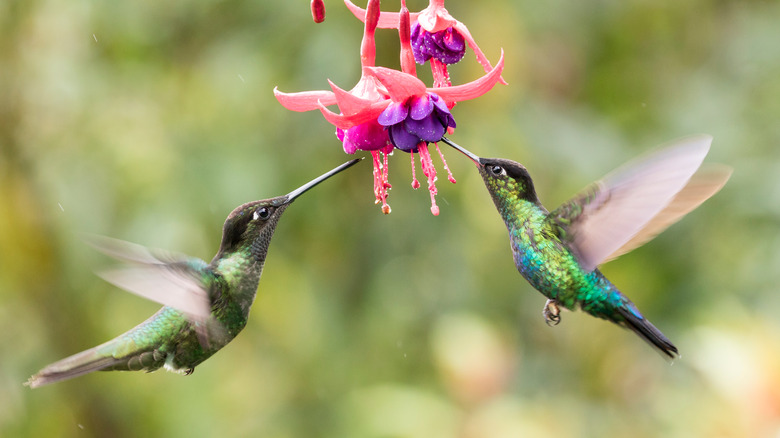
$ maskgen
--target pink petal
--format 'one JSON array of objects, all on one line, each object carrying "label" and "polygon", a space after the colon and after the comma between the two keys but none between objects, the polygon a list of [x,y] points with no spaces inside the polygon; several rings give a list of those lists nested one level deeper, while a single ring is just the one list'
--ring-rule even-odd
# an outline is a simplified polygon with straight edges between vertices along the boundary
[{"label": "pink petal", "polygon": [[361,66],[371,66],[375,65],[376,52],[375,35],[376,25],[380,14],[379,7],[380,7],[379,0],[369,0],[367,6],[367,11],[365,16],[368,20],[364,20],[364,29],[360,52],[361,54]]},{"label": "pink petal", "polygon": [[460,85],[448,87],[432,88],[427,91],[435,93],[447,102],[454,102],[471,99],[475,98],[484,94],[494,87],[494,85],[501,80],[501,75],[504,65],[504,54],[502,50],[500,59],[495,67],[485,75],[474,81]]},{"label": "pink petal", "polygon": [[[468,45],[475,53],[477,60],[484,68],[485,72],[489,72],[492,67],[490,63],[487,58],[476,43],[474,39],[470,33],[468,29],[464,24],[460,22],[456,22],[455,28],[465,39]],[[505,85],[508,85],[503,78],[498,81]],[[503,56],[503,50],[502,53]]]},{"label": "pink petal", "polygon": [[364,110],[356,114],[348,116],[341,114],[337,114],[327,109],[327,108],[324,104],[320,104],[318,108],[328,122],[341,129],[348,129],[352,127],[372,120],[376,120],[378,117],[391,101],[389,100],[383,100],[385,101],[376,102],[364,108]]},{"label": "pink petal", "polygon": [[[400,13],[385,12],[381,12],[379,18],[377,25],[378,28],[399,28]],[[366,10],[355,5],[348,0],[343,1],[347,7],[360,21],[365,22]],[[412,23],[417,19],[419,13],[410,13],[410,19]]]},{"label": "pink petal", "polygon": [[349,91],[349,93],[360,98],[367,99],[373,102],[385,99],[389,97],[384,85],[375,77],[364,69],[362,69],[361,77],[357,84]]},{"label": "pink petal", "polygon": [[361,98],[350,93],[340,88],[329,80],[328,80],[335,97],[336,102],[343,115],[351,116],[359,112],[364,108],[368,106],[372,103],[370,100]]},{"label": "pink petal", "polygon": [[379,79],[385,87],[391,99],[396,102],[401,102],[412,96],[423,95],[426,91],[425,84],[415,76],[396,70],[383,67],[366,67],[366,70]]},{"label": "pink petal", "polygon": [[289,93],[280,92],[277,88],[274,88],[274,95],[282,106],[289,110],[301,112],[318,109],[320,101],[324,105],[331,105],[336,104],[336,98],[333,92],[324,90]]},{"label": "pink petal", "polygon": [[416,76],[416,67],[413,50],[411,44],[411,27],[410,14],[405,1],[403,1],[399,17],[400,58],[401,70],[406,73]]},{"label": "pink petal", "polygon": [[448,12],[444,7],[442,2],[431,2],[431,4],[419,14],[418,21],[423,29],[432,33],[438,32],[444,30],[449,27],[454,27],[457,22]]}]

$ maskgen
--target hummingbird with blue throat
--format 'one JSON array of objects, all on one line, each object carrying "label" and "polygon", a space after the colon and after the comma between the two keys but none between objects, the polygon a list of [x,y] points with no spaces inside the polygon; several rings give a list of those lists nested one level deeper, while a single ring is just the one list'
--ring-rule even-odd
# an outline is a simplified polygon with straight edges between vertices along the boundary
[{"label": "hummingbird with blue throat", "polygon": [[607,279],[596,267],[646,243],[720,190],[732,174],[731,168],[721,165],[700,166],[709,150],[712,137],[701,135],[682,139],[630,162],[615,170],[551,212],[544,207],[537,196],[532,178],[524,166],[514,161],[498,158],[481,158],[446,138],[442,140],[468,157],[475,163],[493,201],[508,230],[513,257],[518,271],[532,286],[548,298],[542,314],[549,326],[560,323],[560,307],[572,310],[580,309],[593,316],[613,322],[632,331],[669,358],[676,358],[679,350],[667,337],[643,316],[631,300]]},{"label": "hummingbird with blue throat", "polygon": [[283,196],[246,203],[234,209],[224,223],[220,248],[210,263],[197,258],[154,250],[119,240],[94,236],[87,238],[88,243],[103,253],[127,263],[128,266],[100,273],[101,277],[119,287],[164,305],[158,312],[131,330],[105,343],[49,365],[30,378],[25,384],[33,388],[76,377],[98,370],[154,371],[162,367],[173,372],[189,375],[200,364],[226,345],[245,327],[250,309],[254,301],[270,242],[282,213],[299,196],[323,181],[357,163],[361,158],[345,163]]}]

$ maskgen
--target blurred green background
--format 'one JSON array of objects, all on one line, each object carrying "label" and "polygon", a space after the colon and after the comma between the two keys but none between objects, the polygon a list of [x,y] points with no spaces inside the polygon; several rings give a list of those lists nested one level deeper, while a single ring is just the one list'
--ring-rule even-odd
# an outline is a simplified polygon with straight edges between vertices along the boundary
[{"label": "blurred green background", "polygon": [[[326,1],[327,20],[314,25],[306,2],[185,0],[126,2],[10,0],[0,6],[0,437],[173,436],[352,437],[735,437],[780,435],[780,236],[780,3],[773,1],[521,0],[447,1],[448,11],[465,23],[493,63],[506,51],[505,85],[452,110],[459,126],[452,139],[481,155],[513,158],[526,164],[547,207],[554,207],[619,164],[660,143],[686,135],[709,132],[715,139],[708,160],[733,165],[735,173],[723,191],[652,242],[602,269],[683,352],[672,366],[631,333],[580,313],[566,313],[560,326],[549,329],[540,315],[545,299],[522,280],[513,265],[505,230],[471,162],[443,148],[458,184],[447,183],[438,157],[440,217],[430,216],[428,192],[412,190],[408,154],[395,153],[390,164],[392,214],[385,217],[373,203],[371,165],[365,162],[301,198],[285,213],[271,248],[249,324],[237,339],[187,377],[166,373],[97,373],[33,391],[21,384],[46,364],[113,338],[151,315],[159,306],[110,286],[92,273],[112,263],[79,241],[78,232],[96,233],[210,259],[217,250],[223,219],[239,203],[284,193],[346,160],[333,128],[317,113],[286,112],[271,95],[274,86],[289,92],[328,88],[326,78],[347,89],[358,80],[361,25],[339,1]],[[397,33],[379,31],[378,64],[398,67]],[[483,72],[470,53],[450,71],[455,84],[475,79]],[[427,2],[408,0],[410,10],[421,10]],[[398,10],[399,2],[384,1],[383,10]]]}]

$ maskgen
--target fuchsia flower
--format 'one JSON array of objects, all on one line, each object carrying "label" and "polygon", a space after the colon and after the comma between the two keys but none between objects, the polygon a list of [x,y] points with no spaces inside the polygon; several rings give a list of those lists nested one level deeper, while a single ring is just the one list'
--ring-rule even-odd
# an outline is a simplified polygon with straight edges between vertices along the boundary
[{"label": "fuchsia flower", "polygon": [[[414,172],[414,153],[418,153],[431,195],[433,215],[439,213],[435,201],[436,189],[435,185],[436,175],[428,149],[428,142],[438,142],[446,131],[455,127],[455,121],[449,110],[455,102],[475,98],[487,92],[499,81],[503,65],[503,52],[497,65],[481,78],[463,85],[428,88],[416,77],[410,38],[410,15],[403,2],[402,12],[396,15],[402,24],[398,24],[401,40],[401,63],[404,71],[375,66],[375,47],[374,34],[381,17],[379,10],[379,0],[369,0],[364,17],[364,33],[361,49],[362,75],[357,84],[348,92],[329,81],[331,91],[313,91],[293,93],[284,93],[274,89],[275,98],[286,108],[295,111],[320,110],[324,117],[337,128],[337,137],[342,141],[345,152],[351,154],[359,150],[371,151],[374,164],[374,190],[377,203],[382,203],[382,211],[387,214],[391,211],[386,199],[391,186],[388,181],[388,156],[395,148],[411,153]],[[327,106],[336,104],[340,113],[329,110]],[[417,180],[413,178],[412,187],[419,187]],[[450,173],[450,182],[456,182]]]},{"label": "fuchsia flower", "polygon": [[430,59],[434,58],[445,64],[454,64],[460,61],[464,57],[466,45],[464,37],[456,30],[452,26],[438,32],[431,33],[423,29],[418,21],[411,29],[411,35],[412,45],[415,61],[420,64],[423,64]]},{"label": "fuchsia flower", "polygon": [[391,103],[379,116],[378,123],[382,126],[387,127],[391,141],[397,148],[407,152],[413,152],[417,150],[417,146],[421,141],[430,142],[436,142],[441,139],[447,128],[455,128],[456,124],[444,100],[434,93],[427,93],[419,96],[414,96],[404,101]]},{"label": "fuchsia flower", "polygon": [[[465,25],[450,15],[444,6],[444,0],[429,0],[429,6],[418,13],[410,13],[412,46],[415,59],[420,64],[430,60],[435,86],[449,86],[449,78],[446,65],[460,62],[465,53],[464,41],[474,52],[478,62],[482,65],[485,71],[489,72],[493,68],[487,58],[476,43]],[[399,28],[400,13],[382,12],[377,23],[378,28]],[[365,21],[366,11],[347,0],[344,0],[347,7],[360,21]],[[501,79],[501,84],[507,84]]]}]

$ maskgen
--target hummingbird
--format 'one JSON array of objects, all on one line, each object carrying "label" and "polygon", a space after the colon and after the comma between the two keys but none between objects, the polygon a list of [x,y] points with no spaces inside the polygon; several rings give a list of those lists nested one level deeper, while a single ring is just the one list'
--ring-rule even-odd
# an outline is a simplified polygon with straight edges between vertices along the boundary
[{"label": "hummingbird", "polygon": [[187,375],[192,373],[195,367],[229,343],[246,325],[250,309],[254,301],[270,242],[281,215],[296,198],[323,181],[357,163],[363,158],[349,161],[285,195],[246,203],[234,209],[224,223],[220,248],[210,263],[194,257],[148,249],[142,246],[106,237],[93,236],[86,238],[87,243],[104,253],[129,265],[100,273],[101,277],[119,287],[164,305],[158,312],[131,330],[107,342],[49,365],[30,378],[25,384],[33,388],[80,376],[97,370],[154,371],[162,367],[170,371]]},{"label": "hummingbird", "polygon": [[672,359],[679,354],[676,346],[658,329],[640,313],[635,304],[605,277],[597,267],[646,243],[720,190],[732,174],[732,169],[722,165],[708,165],[699,169],[710,147],[712,136],[700,135],[681,139],[627,163],[591,185],[551,212],[544,207],[537,196],[531,176],[524,166],[512,160],[497,158],[481,158],[446,138],[442,140],[468,157],[474,162],[508,231],[515,264],[521,275],[536,289],[548,298],[542,313],[548,325],[557,325],[560,321],[560,306],[569,310],[578,309],[631,330],[659,351]]}]

